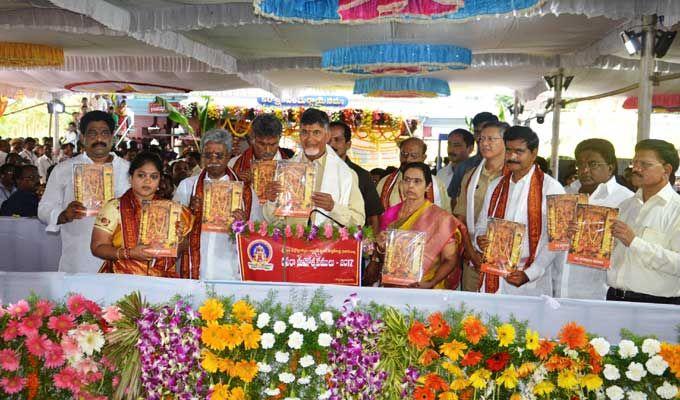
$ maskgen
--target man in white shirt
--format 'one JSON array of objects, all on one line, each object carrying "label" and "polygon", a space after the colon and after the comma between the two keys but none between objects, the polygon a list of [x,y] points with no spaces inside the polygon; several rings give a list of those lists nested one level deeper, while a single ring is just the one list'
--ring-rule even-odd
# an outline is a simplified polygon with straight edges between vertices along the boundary
[{"label": "man in white shirt", "polygon": [[8,141],[6,140],[0,140],[0,165],[1,165],[5,164],[8,153],[9,154],[10,150],[10,146]]},{"label": "man in white shirt", "polygon": [[108,105],[106,101],[102,96],[98,94],[94,96],[93,107],[97,110],[107,112],[108,110]]},{"label": "man in white shirt", "polygon": [[612,226],[612,234],[616,239],[611,261],[611,267],[607,273],[607,282],[610,287],[607,293],[607,300],[669,304],[680,305],[680,196],[673,190],[671,183],[680,163],[677,151],[673,144],[662,140],[648,139],[640,142],[636,145],[633,163],[633,183],[640,188],[633,197],[621,203],[619,217]]},{"label": "man in white shirt", "polygon": [[454,173],[455,167],[460,163],[468,159],[474,148],[475,139],[472,133],[465,129],[460,128],[452,131],[448,134],[447,147],[448,159],[449,161],[447,165],[443,167],[438,171],[437,176],[444,185],[445,188],[448,188]]},{"label": "man in white shirt", "polygon": [[[616,208],[625,200],[633,196],[631,191],[616,182],[617,168],[617,160],[613,143],[603,139],[593,138],[580,142],[575,150],[578,180],[564,190],[568,193],[581,193],[589,195],[588,204]],[[606,278],[607,270],[572,264],[565,262],[563,269],[554,271],[558,275],[555,280],[556,285],[555,296],[582,299],[605,300],[607,291]]]},{"label": "man in white shirt", "polygon": [[55,164],[52,158],[52,145],[45,145],[44,148],[45,149],[44,154],[39,157],[37,161],[37,166],[40,178],[41,184],[45,184],[47,180],[47,172],[50,167]]},{"label": "man in white shirt", "polygon": [[[550,267],[557,255],[547,249],[547,212],[546,195],[563,194],[565,189],[557,181],[541,171],[534,163],[538,152],[539,138],[529,127],[513,126],[506,131],[504,136],[507,173],[493,182],[487,191],[482,209],[488,217],[500,218],[524,224],[526,228],[522,242],[520,259],[518,269],[503,278],[488,274],[483,277],[483,291],[489,293],[537,296],[544,295],[552,295],[552,281]],[[480,215],[475,230],[478,246],[483,250],[490,244],[486,235],[488,219]]]},{"label": "man in white shirt", "polygon": [[114,196],[120,198],[130,187],[128,176],[129,163],[111,152],[113,137],[113,121],[108,114],[100,111],[93,111],[84,115],[80,121],[80,128],[83,134],[84,153],[59,163],[54,169],[38,207],[38,218],[47,225],[47,232],[60,232],[62,244],[62,253],[59,265],[59,272],[71,272],[96,273],[101,266],[101,260],[91,254],[90,243],[95,216],[86,216],[86,210],[80,202],[75,201],[73,182],[73,169],[76,164],[112,164],[113,172]]},{"label": "man in white shirt", "polygon": [[[202,138],[202,160],[205,167],[198,175],[191,176],[181,181],[174,195],[173,200],[191,208],[195,218],[193,228],[189,236],[189,249],[184,254],[181,261],[181,277],[191,279],[214,280],[241,280],[241,275],[235,242],[231,239],[227,233],[211,232],[202,232],[203,199],[205,182],[216,181],[238,181],[238,177],[228,165],[232,142],[231,133],[221,129],[214,129],[207,132]],[[238,210],[233,213],[235,219],[244,220],[244,214],[242,210]]]},{"label": "man in white shirt", "polygon": [[34,152],[36,145],[36,139],[29,137],[24,142],[24,148],[19,154],[21,157],[29,161],[31,165],[37,166],[37,162],[38,156]]}]

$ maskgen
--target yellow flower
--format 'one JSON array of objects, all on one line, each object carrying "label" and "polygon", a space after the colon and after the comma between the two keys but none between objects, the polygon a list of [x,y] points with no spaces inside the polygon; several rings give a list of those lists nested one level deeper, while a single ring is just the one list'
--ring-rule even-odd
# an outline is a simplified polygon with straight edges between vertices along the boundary
[{"label": "yellow flower", "polygon": [[243,340],[244,347],[248,350],[253,349],[259,348],[259,342],[261,338],[261,333],[259,329],[254,329],[252,324],[242,323],[239,327],[240,333]]},{"label": "yellow flower", "polygon": [[559,387],[566,389],[572,389],[578,385],[578,381],[576,375],[570,370],[563,370],[558,374],[558,378],[557,382]]},{"label": "yellow flower", "polygon": [[539,344],[539,340],[540,340],[538,332],[527,329],[525,336],[526,342],[526,349],[532,351],[538,348]]},{"label": "yellow flower", "polygon": [[463,354],[463,353],[467,348],[467,344],[454,340],[447,343],[442,344],[439,348],[440,351],[450,359],[453,361],[457,361]]},{"label": "yellow flower", "polygon": [[211,299],[206,300],[204,304],[199,308],[199,312],[201,317],[204,321],[214,321],[219,319],[223,317],[224,313],[224,309],[222,304],[219,300],[211,298]]},{"label": "yellow flower", "polygon": [[258,373],[258,367],[256,361],[241,361],[236,364],[237,377],[247,383],[251,382]]},{"label": "yellow flower", "polygon": [[203,369],[210,373],[216,373],[218,366],[218,359],[215,354],[204,348],[201,353],[202,359],[201,365]]},{"label": "yellow flower", "polygon": [[534,394],[539,395],[549,395],[555,388],[555,386],[549,381],[545,380],[540,382],[534,387],[533,392]]},{"label": "yellow flower", "polygon": [[473,373],[469,378],[470,384],[477,389],[482,389],[486,387],[488,381],[491,376],[491,372],[487,369],[481,368]]},{"label": "yellow flower", "polygon": [[219,384],[214,385],[212,394],[211,395],[210,400],[229,400],[229,387],[221,383],[217,383]]},{"label": "yellow flower", "polygon": [[470,382],[466,379],[462,378],[458,378],[458,379],[453,380],[450,385],[450,389],[456,391],[460,391],[464,389],[469,386],[470,386]]},{"label": "yellow flower", "polygon": [[463,373],[461,369],[455,364],[447,361],[442,363],[442,367],[455,377],[459,377],[463,376]]},{"label": "yellow flower", "polygon": [[535,370],[536,366],[534,363],[528,362],[527,363],[523,363],[518,369],[518,374],[519,378],[523,378],[527,376],[533,372]]},{"label": "yellow flower", "polygon": [[458,400],[458,396],[453,392],[450,392],[446,391],[448,392],[443,392],[438,396],[438,400]]},{"label": "yellow flower", "polygon": [[222,358],[218,359],[218,368],[220,372],[225,373],[230,376],[235,376],[236,374],[236,370],[235,363],[231,360],[227,358]]},{"label": "yellow flower", "polygon": [[510,400],[522,400],[522,398],[520,394],[518,393],[513,393],[510,398]]},{"label": "yellow flower", "polygon": [[253,307],[246,302],[242,300],[235,302],[232,308],[232,316],[238,320],[242,322],[246,322],[251,323],[256,313]]},{"label": "yellow flower", "polygon": [[230,396],[228,400],[245,400],[245,394],[244,390],[240,387],[237,387],[231,390]]},{"label": "yellow flower", "polygon": [[517,386],[518,380],[518,374],[513,364],[511,366],[504,370],[502,374],[496,378],[496,382],[500,385],[504,386],[508,389],[511,389]]},{"label": "yellow flower", "polygon": [[240,330],[238,325],[233,324],[229,324],[224,326],[223,340],[224,340],[223,345],[223,349],[225,345],[231,350],[243,343],[243,338],[241,334],[241,330]]},{"label": "yellow flower", "polygon": [[507,347],[514,342],[516,334],[515,330],[513,326],[509,324],[504,324],[497,328],[497,333],[498,339],[500,343],[498,344],[502,347]]},{"label": "yellow flower", "polygon": [[587,388],[588,391],[592,391],[597,389],[601,387],[603,383],[602,379],[597,375],[593,374],[586,374],[581,380],[581,386]]},{"label": "yellow flower", "polygon": [[202,328],[201,338],[202,342],[212,349],[215,350],[224,350],[226,344],[224,340],[224,336],[225,332],[224,326],[214,321],[209,321],[206,326]]}]

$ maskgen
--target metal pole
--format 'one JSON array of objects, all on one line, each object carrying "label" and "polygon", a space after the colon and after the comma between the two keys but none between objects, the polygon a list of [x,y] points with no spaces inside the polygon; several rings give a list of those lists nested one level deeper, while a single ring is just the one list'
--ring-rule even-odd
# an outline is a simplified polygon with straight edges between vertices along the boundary
[{"label": "metal pole", "polygon": [[519,112],[520,104],[519,95],[518,91],[514,91],[514,98],[513,119],[513,125],[516,125],[515,126],[520,124],[519,116]]},{"label": "metal pole", "polygon": [[554,78],[554,91],[553,108],[552,129],[551,152],[551,160],[553,175],[554,177],[558,177],[559,169],[559,130],[560,126],[561,104],[562,99],[561,98],[564,74],[562,68],[560,68],[557,74]]},{"label": "metal pole", "polygon": [[55,110],[54,106],[55,106],[54,100],[58,100],[59,98],[58,94],[53,94],[53,98],[52,102],[53,106],[52,111],[53,109],[53,115],[50,116],[50,118],[54,117],[53,129],[52,136],[53,141],[52,154],[55,161],[57,160],[60,152],[60,143],[59,138],[60,140],[59,125],[59,114]]},{"label": "metal pole", "polygon": [[650,138],[650,128],[652,105],[653,85],[651,79],[654,69],[654,47],[657,15],[651,15],[649,16],[643,16],[643,45],[640,63],[640,85],[638,95],[638,121],[637,142]]}]

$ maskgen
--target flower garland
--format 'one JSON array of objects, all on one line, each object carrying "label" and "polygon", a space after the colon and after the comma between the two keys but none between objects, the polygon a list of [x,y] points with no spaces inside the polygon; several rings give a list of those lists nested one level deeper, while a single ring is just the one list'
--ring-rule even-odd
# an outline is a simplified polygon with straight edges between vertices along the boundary
[{"label": "flower garland", "polygon": [[45,45],[25,43],[0,42],[0,66],[13,68],[18,67],[46,67],[48,66],[59,67],[64,65],[64,53],[63,48],[59,48]]},{"label": "flower garland", "polygon": [[308,241],[321,240],[346,240],[353,238],[356,240],[369,242],[373,235],[371,227],[365,228],[360,226],[338,227],[334,224],[326,223],[320,226],[314,225],[309,226],[297,224],[292,225],[276,224],[270,224],[265,221],[239,221],[234,222],[231,227],[231,233],[232,237],[238,234],[246,236],[252,234],[257,234],[261,236],[266,236],[278,241],[287,238],[303,239]]}]

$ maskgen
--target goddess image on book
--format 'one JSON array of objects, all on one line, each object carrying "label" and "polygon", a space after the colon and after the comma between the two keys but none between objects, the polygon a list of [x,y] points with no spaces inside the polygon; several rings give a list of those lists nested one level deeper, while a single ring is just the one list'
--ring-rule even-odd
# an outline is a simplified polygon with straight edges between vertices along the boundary
[{"label": "goddess image on book", "polygon": [[111,164],[78,164],[74,166],[74,198],[86,208],[86,216],[96,216],[105,203],[114,197],[113,190],[113,169]]},{"label": "goddess image on book", "polygon": [[590,205],[578,205],[576,218],[577,222],[577,230],[571,242],[568,257],[568,262],[586,266],[602,268],[609,268],[611,253],[613,247],[612,225],[618,214],[618,210],[614,208]]},{"label": "goddess image on book", "polygon": [[212,232],[229,232],[233,219],[233,212],[241,208],[243,189],[243,182],[229,181],[210,181],[205,184],[205,193],[203,201],[203,212],[201,230]]},{"label": "goddess image on book", "polygon": [[495,275],[506,276],[517,269],[519,263],[521,247],[525,229],[525,225],[511,221],[495,218],[490,218],[488,226],[488,237],[489,243],[485,251],[481,271]]},{"label": "goddess image on book", "polygon": [[383,268],[382,283],[387,284],[405,286],[421,281],[423,276],[423,257],[426,235],[424,232],[415,231],[393,230],[387,231],[387,240],[385,260]]},{"label": "goddess image on book", "polygon": [[268,184],[274,180],[277,165],[277,161],[273,160],[262,160],[260,161],[255,161],[253,169],[253,189],[258,198],[260,204],[264,204],[266,202],[265,193],[265,189]]},{"label": "goddess image on book", "polygon": [[552,251],[568,251],[571,240],[569,228],[576,220],[576,208],[578,204],[587,204],[588,199],[585,194],[562,194],[558,195],[547,195],[548,218],[547,225],[549,240],[548,249]]},{"label": "goddess image on book", "polygon": [[275,179],[281,184],[282,189],[277,200],[277,206],[274,215],[281,217],[300,217],[307,218],[313,208],[312,195],[315,185],[315,168],[312,163],[284,161],[277,164]]}]

